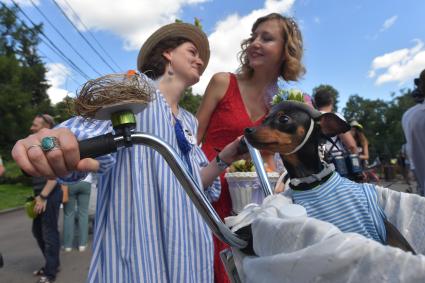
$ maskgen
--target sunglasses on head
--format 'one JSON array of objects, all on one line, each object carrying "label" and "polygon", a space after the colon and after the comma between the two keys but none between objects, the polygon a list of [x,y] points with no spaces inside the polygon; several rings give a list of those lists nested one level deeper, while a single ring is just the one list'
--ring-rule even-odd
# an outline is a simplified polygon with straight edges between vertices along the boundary
[{"label": "sunglasses on head", "polygon": [[51,127],[53,127],[55,124],[52,118],[46,114],[38,114],[37,117],[39,117],[43,119],[43,121]]}]

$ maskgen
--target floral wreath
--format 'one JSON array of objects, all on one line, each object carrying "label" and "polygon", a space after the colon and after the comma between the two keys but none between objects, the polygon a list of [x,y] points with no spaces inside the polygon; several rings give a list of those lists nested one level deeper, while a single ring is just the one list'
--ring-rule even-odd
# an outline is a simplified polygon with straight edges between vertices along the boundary
[{"label": "floral wreath", "polygon": [[271,105],[273,106],[285,101],[291,100],[292,101],[297,101],[305,103],[313,107],[312,101],[310,95],[307,94],[298,89],[283,89],[279,88],[277,94],[272,97]]}]

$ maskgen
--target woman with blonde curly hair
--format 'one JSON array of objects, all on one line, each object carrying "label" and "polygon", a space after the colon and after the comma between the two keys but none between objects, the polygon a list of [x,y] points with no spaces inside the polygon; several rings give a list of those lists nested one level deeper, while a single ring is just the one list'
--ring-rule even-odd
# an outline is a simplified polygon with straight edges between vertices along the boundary
[{"label": "woman with blonde curly hair", "polygon": [[[241,64],[237,74],[224,72],[216,73],[209,83],[197,114],[199,124],[197,138],[199,144],[203,141],[202,149],[210,160],[217,155],[217,150],[221,150],[228,142],[243,134],[244,129],[261,123],[268,112],[270,107],[271,97],[277,92],[277,82],[280,76],[284,81],[296,81],[305,71],[301,61],[303,53],[303,43],[300,31],[294,20],[276,13],[272,13],[263,17],[258,18],[252,27],[252,36],[241,43],[241,50],[239,58]],[[221,177],[222,190],[219,201],[212,205],[222,218],[229,216],[232,210],[230,194],[223,173]],[[219,256],[219,252],[227,246],[215,238],[214,243],[215,250],[214,265],[215,282],[229,282]],[[274,169],[273,155],[269,154],[262,154],[270,169]]]}]

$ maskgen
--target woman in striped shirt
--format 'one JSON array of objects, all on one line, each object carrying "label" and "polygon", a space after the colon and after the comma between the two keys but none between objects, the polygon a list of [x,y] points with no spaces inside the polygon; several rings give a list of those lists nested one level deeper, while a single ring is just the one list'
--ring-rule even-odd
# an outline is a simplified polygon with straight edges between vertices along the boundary
[{"label": "woman in striped shirt", "polygon": [[[41,132],[18,142],[13,151],[14,158],[24,171],[34,175],[59,176],[66,182],[79,180],[85,176],[85,171],[97,171],[100,175],[92,259],[90,268],[88,282],[213,282],[213,246],[211,233],[175,176],[159,153],[148,147],[137,145],[100,158],[79,160],[78,140],[113,131],[109,121],[89,121],[76,117],[61,124],[60,128]],[[136,115],[137,123],[136,130],[156,135],[171,145],[182,157],[197,183],[211,201],[218,199],[220,192],[219,175],[223,169],[222,163],[229,163],[242,157],[237,155],[238,138],[220,152],[219,158],[209,162],[192,137],[196,137],[197,122],[193,115],[177,105],[185,89],[198,81],[208,62],[209,56],[209,45],[206,35],[197,27],[187,24],[175,23],[162,27],[150,36],[141,49],[138,58],[138,67],[142,77],[156,87],[155,99],[140,113]],[[46,136],[56,136],[61,144],[60,149],[43,153],[39,147],[30,147]],[[187,136],[182,141],[177,136]],[[187,134],[179,135],[179,129]]]}]

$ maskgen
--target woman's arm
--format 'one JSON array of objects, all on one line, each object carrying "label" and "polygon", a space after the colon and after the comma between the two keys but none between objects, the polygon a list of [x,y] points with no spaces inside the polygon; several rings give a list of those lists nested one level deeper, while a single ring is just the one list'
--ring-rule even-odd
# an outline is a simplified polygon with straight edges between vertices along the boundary
[{"label": "woman's arm", "polygon": [[368,142],[365,136],[363,136],[362,139],[362,152],[359,157],[360,159],[368,161],[369,159],[369,157]]},{"label": "woman's arm", "polygon": [[351,133],[349,131],[338,135],[345,147],[351,154],[357,154],[358,152],[357,148],[356,143]]},{"label": "woman's arm", "polygon": [[[234,161],[244,158],[245,154],[239,154],[238,149],[240,142],[241,137],[239,137],[229,144],[225,146],[223,150],[217,155],[219,162],[217,162],[217,157],[212,160],[207,166],[201,169],[201,176],[203,187],[205,188],[211,185],[216,178],[222,173],[222,171]],[[226,166],[221,166],[225,164]]]},{"label": "woman's arm", "polygon": [[224,97],[226,91],[229,85],[230,79],[228,73],[220,72],[222,73],[216,73],[211,79],[207,87],[199,108],[197,112],[196,117],[198,120],[199,124],[197,132],[197,141],[198,145],[201,143],[204,136],[207,128],[209,124],[211,116],[220,100]]}]

